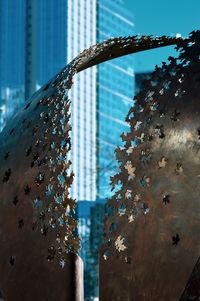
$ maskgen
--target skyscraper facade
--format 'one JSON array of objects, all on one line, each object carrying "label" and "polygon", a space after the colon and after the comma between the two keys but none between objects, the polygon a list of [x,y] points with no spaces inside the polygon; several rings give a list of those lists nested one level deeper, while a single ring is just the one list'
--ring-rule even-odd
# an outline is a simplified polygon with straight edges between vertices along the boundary
[{"label": "skyscraper facade", "polygon": [[36,16],[36,24],[35,28],[36,32],[36,41],[35,39],[36,47],[36,80],[38,85],[42,86],[62,68],[66,65],[67,61],[68,43],[67,45],[68,12],[68,0],[61,0],[57,1],[53,0],[28,0],[35,2]]},{"label": "skyscraper facade", "polygon": [[[71,113],[72,117],[72,127],[73,131],[72,140],[72,168],[75,174],[72,190],[72,196],[79,200],[90,200],[95,201],[96,197],[96,128],[97,124],[96,111],[96,66],[82,72],[76,76],[71,92],[70,97],[72,100],[72,109]],[[97,43],[96,34],[96,23],[97,19],[96,14],[96,0],[75,0],[73,1],[68,1],[68,32],[67,37],[68,61],[70,61],[83,50]]]},{"label": "skyscraper facade", "polygon": [[85,299],[86,301],[90,300],[91,301],[98,300],[99,292],[99,249],[103,242],[104,236],[103,228],[104,226],[103,220],[104,221],[106,211],[105,200],[98,199],[96,202],[86,201],[82,201],[78,203],[78,207],[79,225],[80,235],[82,242],[82,248],[80,254],[84,261],[84,283]]},{"label": "skyscraper facade", "polygon": [[[128,57],[103,64],[89,69],[81,73],[75,80],[71,95],[72,103],[72,126],[73,130],[72,141],[72,165],[75,176],[72,192],[73,196],[79,200],[89,200],[93,201],[99,198],[104,198],[110,195],[109,182],[109,178],[115,171],[115,165],[114,150],[120,143],[120,135],[126,128],[125,117],[131,102],[134,88],[133,71],[133,61]],[[129,14],[122,0],[110,0],[109,2],[104,0],[76,0],[72,2],[68,0],[68,25],[67,38],[68,52],[67,57],[69,62],[80,52],[92,45],[112,37],[131,35],[134,33],[134,25],[131,14]]]},{"label": "skyscraper facade", "polygon": [[1,65],[0,72],[0,83],[1,87],[14,88],[21,86],[24,81],[24,77],[25,51],[25,30],[24,26],[25,18],[25,1],[21,0],[17,1],[13,0],[5,1],[7,0],[2,0],[0,3],[0,12],[1,16],[0,21],[0,49],[1,53],[0,58]]},{"label": "skyscraper facade", "polygon": [[[134,89],[133,70],[133,61],[128,57],[103,64],[86,70],[76,77],[70,96],[72,100],[72,126],[73,130],[72,141],[72,165],[75,176],[72,192],[73,196],[79,200],[87,200],[94,201],[98,198],[104,198],[110,195],[109,180],[110,175],[115,172],[115,163],[114,150],[120,143],[120,135],[127,126],[124,119],[131,103]],[[80,52],[92,45],[112,37],[131,35],[134,33],[134,25],[131,14],[128,13],[122,0],[110,0],[109,2],[104,0],[76,0],[72,2],[68,0],[68,25],[67,38],[68,52],[67,57],[69,62]]]},{"label": "skyscraper facade", "polygon": [[[116,147],[121,145],[121,133],[127,130],[127,125],[125,121],[125,117],[132,102],[134,90],[134,79],[133,62],[132,58],[130,56],[108,61],[98,66],[97,87],[97,114],[98,118],[97,143],[97,165],[98,169],[97,180],[97,186],[98,198],[105,198],[111,195],[109,182],[110,182],[109,178],[116,172],[115,159],[114,150],[115,152]],[[97,13],[98,18],[97,27],[97,38],[99,42],[112,37],[126,36],[134,34],[134,29],[133,16],[126,9],[124,1],[120,0],[112,0],[108,1],[104,0],[98,0]]]},{"label": "skyscraper facade", "polygon": [[0,3],[0,64],[1,67],[0,70],[0,132],[14,111],[18,109],[24,100],[24,87],[25,65],[25,29],[24,25],[25,15],[25,1],[21,0],[17,1],[13,0],[5,1],[7,0],[1,0]]}]

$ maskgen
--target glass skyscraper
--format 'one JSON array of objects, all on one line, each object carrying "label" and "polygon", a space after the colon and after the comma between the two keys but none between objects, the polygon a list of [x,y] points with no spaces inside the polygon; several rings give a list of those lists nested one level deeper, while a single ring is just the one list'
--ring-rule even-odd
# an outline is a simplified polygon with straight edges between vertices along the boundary
[{"label": "glass skyscraper", "polygon": [[1,0],[0,3],[0,64],[1,67],[0,70],[0,131],[2,130],[8,120],[15,110],[19,108],[24,99],[24,88],[25,66],[25,30],[24,26],[25,14],[25,0],[19,0],[18,1],[12,0]]},{"label": "glass skyscraper", "polygon": [[[95,200],[97,195],[96,190],[96,131],[97,124],[96,111],[96,104],[97,100],[96,95],[96,67],[93,67],[75,76],[74,83],[71,92],[70,97],[72,100],[72,127],[73,131],[72,140],[72,168],[75,174],[72,190],[72,195],[78,200]],[[68,1],[68,32],[67,37],[68,61],[70,61],[83,50],[97,43],[96,34],[96,23],[97,19],[96,14],[96,0],[75,0],[73,1]]]},{"label": "glass skyscraper", "polygon": [[36,28],[35,26],[36,34],[36,43],[35,47],[36,51],[36,80],[38,85],[41,86],[45,83],[65,66],[68,59],[67,57],[68,47],[67,43],[68,13],[67,4],[68,6],[68,1],[64,0],[54,1],[56,0],[33,0],[36,4]]},{"label": "glass skyscraper", "polygon": [[[109,177],[115,173],[115,156],[114,154],[115,148],[121,144],[121,140],[120,136],[122,132],[127,130],[127,125],[125,122],[125,117],[132,102],[134,90],[134,79],[133,62],[130,57],[124,57],[106,62],[98,66],[97,95],[97,115],[98,113],[97,149],[98,153],[97,158],[98,173],[97,184],[98,198],[110,197]],[[112,0],[108,1],[104,0],[98,0],[98,21],[97,30],[98,42],[102,41],[111,37],[134,35],[134,28],[133,17],[127,10],[122,0]]]},{"label": "glass skyscraper", "polygon": [[[133,67],[133,63],[131,59],[127,57],[102,64],[85,71],[76,77],[71,95],[72,103],[72,126],[73,130],[72,141],[72,165],[75,176],[72,192],[74,197],[80,200],[85,200],[94,201],[98,198],[104,198],[109,196],[109,178],[115,171],[115,162],[114,151],[117,145],[120,145],[120,134],[125,130],[127,126],[124,120],[131,103],[134,90]],[[112,0],[108,1],[102,0],[76,0],[72,2],[68,0],[68,32],[67,36],[68,46],[68,61],[84,49],[98,42],[100,42],[111,37],[133,35],[134,31],[134,26],[131,14],[128,13],[122,0]]]}]

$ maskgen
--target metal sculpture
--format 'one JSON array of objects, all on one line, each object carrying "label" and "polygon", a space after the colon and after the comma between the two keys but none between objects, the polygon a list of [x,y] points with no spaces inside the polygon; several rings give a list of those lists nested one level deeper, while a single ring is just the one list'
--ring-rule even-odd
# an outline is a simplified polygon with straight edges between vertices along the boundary
[{"label": "metal sculpture", "polygon": [[108,217],[106,223],[106,242],[101,251],[100,286],[101,300],[146,301],[187,301],[200,299],[200,270],[199,266],[200,234],[200,190],[199,186],[200,172],[200,105],[199,101],[200,89],[200,32],[193,32],[189,41],[184,41],[181,47],[176,47],[180,54],[178,58],[169,57],[169,63],[163,63],[161,68],[156,67],[149,80],[144,81],[145,89],[135,97],[135,103],[130,110],[127,116],[127,121],[130,126],[130,131],[121,135],[125,146],[116,150],[116,157],[119,162],[119,173],[112,178],[113,197],[108,201]]},{"label": "metal sculpture", "polygon": [[[70,101],[68,97],[68,92],[72,84],[73,77],[76,73],[101,62],[124,55],[153,48],[176,44],[181,45],[187,45],[191,38],[184,40],[177,38],[159,37],[155,38],[146,36],[111,39],[89,49],[82,53],[49,82],[31,97],[25,106],[8,124],[1,134],[0,158],[1,162],[0,169],[1,188],[0,193],[0,281],[0,290],[5,301],[27,300],[47,301],[60,300],[82,300],[81,265],[77,252],[79,247],[79,239],[77,235],[76,206],[75,200],[71,199],[69,190],[73,180],[73,175],[70,171],[71,163],[68,156],[71,147],[70,140]],[[105,294],[107,289],[111,300],[129,300],[127,296],[123,299],[116,288],[115,299],[111,295],[107,280],[101,287],[102,300],[108,300]],[[103,277],[107,275],[107,267],[111,271],[117,269],[113,264],[120,262],[113,260],[101,264]],[[132,181],[134,177],[134,169],[128,162],[125,169],[130,174]],[[150,185],[148,173],[143,175],[142,183],[146,186]],[[164,135],[162,124],[155,129],[158,137]],[[124,248],[122,238],[118,237],[118,248]],[[129,184],[130,179],[125,177],[124,187]],[[181,173],[181,161],[177,166],[177,172]],[[142,132],[138,138],[141,142],[145,139]],[[152,104],[152,111],[157,112],[156,104]],[[147,155],[145,150],[141,155],[141,161]],[[144,213],[144,205],[142,201],[140,210]],[[113,277],[113,283],[119,284],[118,280]],[[133,231],[127,227],[128,235]],[[133,136],[130,135],[128,139],[129,143]],[[140,105],[137,105],[136,109],[140,111]],[[179,118],[176,112],[174,118]],[[178,238],[174,232],[176,242]],[[161,165],[165,162],[162,158]],[[125,261],[129,262],[128,256]],[[137,127],[141,126],[140,121]]]}]

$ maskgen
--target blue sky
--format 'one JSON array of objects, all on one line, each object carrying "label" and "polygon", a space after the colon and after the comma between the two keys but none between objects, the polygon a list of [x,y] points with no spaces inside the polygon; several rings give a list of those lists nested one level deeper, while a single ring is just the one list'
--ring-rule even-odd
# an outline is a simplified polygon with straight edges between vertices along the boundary
[{"label": "blue sky", "polygon": [[[188,33],[194,30],[200,29],[200,0],[138,0],[124,0],[125,3],[130,11],[132,11],[135,25],[135,33],[145,34],[162,35],[170,35],[174,34],[179,33],[183,36],[188,36]],[[152,70],[156,63],[159,65],[162,61],[166,61],[169,55],[174,55],[173,47],[167,47],[164,49],[158,49],[140,53],[134,55],[135,69],[137,71],[145,71]]]}]

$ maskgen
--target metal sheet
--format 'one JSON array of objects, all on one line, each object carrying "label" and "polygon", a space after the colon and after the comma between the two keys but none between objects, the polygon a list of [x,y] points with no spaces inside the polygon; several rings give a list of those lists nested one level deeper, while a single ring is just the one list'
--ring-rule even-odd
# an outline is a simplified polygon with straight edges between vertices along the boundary
[{"label": "metal sheet", "polygon": [[69,154],[71,146],[70,139],[70,102],[68,98],[68,91],[71,87],[74,74],[91,66],[116,57],[143,50],[175,44],[182,43],[181,39],[162,37],[153,38],[144,36],[144,37],[131,37],[115,39],[111,39],[89,49],[81,54],[35,94],[8,124],[0,136],[1,141],[0,150],[0,242],[0,287],[5,301],[30,300],[44,301],[67,300],[79,300],[83,298],[81,281],[76,281],[77,277],[82,278],[80,263],[77,254],[79,247],[79,237],[77,236],[76,203],[70,196],[70,189],[73,179]]},{"label": "metal sheet", "polygon": [[[170,58],[168,64],[164,62],[161,68],[156,68],[149,79],[144,83],[145,89],[136,96],[135,103],[128,114],[127,119],[131,130],[121,135],[125,146],[116,150],[116,157],[119,162],[119,173],[112,178],[113,197],[108,201],[108,216],[105,224],[106,236],[105,243],[100,253],[100,300],[147,301],[179,301],[189,280],[195,265],[199,257],[200,247],[200,155],[200,104],[199,100],[200,90],[200,32],[194,32],[191,37],[192,41],[184,43],[179,50],[179,59]],[[199,300],[199,288],[196,295],[191,287],[189,295],[184,300]],[[199,277],[196,277],[196,286],[200,287]]]}]

